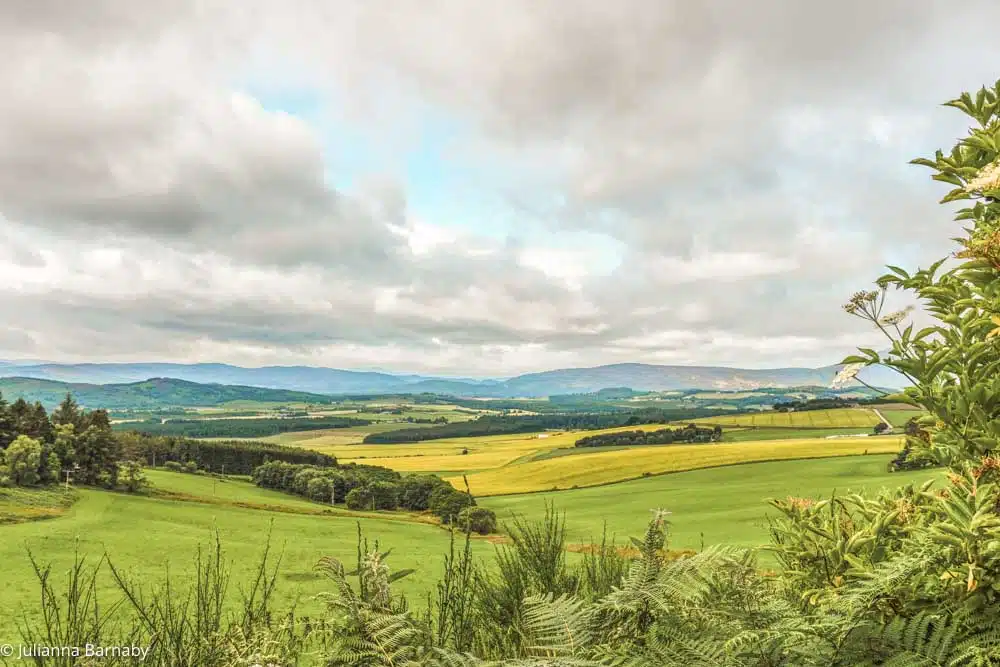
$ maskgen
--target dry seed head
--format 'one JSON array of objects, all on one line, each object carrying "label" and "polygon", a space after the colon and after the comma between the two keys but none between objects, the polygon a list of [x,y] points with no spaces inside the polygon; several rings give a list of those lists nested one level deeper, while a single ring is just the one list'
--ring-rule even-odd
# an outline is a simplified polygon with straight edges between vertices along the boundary
[{"label": "dry seed head", "polygon": [[814,499],[794,497],[789,496],[786,501],[790,507],[801,510],[808,509],[815,505]]}]

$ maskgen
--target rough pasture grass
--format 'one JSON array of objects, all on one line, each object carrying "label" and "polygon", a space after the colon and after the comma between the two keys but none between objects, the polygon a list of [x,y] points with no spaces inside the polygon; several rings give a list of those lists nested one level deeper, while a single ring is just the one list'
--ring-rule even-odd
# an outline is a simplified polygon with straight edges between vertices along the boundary
[{"label": "rough pasture grass", "polygon": [[870,455],[807,460],[758,463],[675,473],[604,486],[565,491],[484,498],[479,503],[496,511],[499,521],[508,520],[513,513],[533,519],[543,516],[546,503],[554,503],[557,510],[565,513],[568,540],[573,543],[600,542],[604,522],[616,533],[619,543],[631,536],[640,535],[654,507],[671,511],[671,549],[700,548],[703,537],[705,545],[722,543],[751,546],[764,544],[768,538],[765,519],[769,511],[767,499],[791,496],[815,498],[827,497],[835,491],[839,493],[895,487],[908,483],[936,479],[944,474],[939,470],[886,474],[885,467],[891,457]]},{"label": "rough pasture grass", "polygon": [[724,426],[789,427],[810,428],[824,428],[873,427],[880,421],[875,413],[870,409],[834,408],[830,409],[783,413],[771,411],[695,419],[693,423],[708,424],[716,424]]},{"label": "rough pasture grass", "polygon": [[[633,447],[629,449],[547,459],[476,473],[468,476],[471,492],[478,497],[555,490],[612,483],[655,474],[761,461],[814,458],[855,455],[867,451],[873,454],[897,452],[902,445],[902,437],[850,438],[836,439],[814,438],[732,443]],[[462,477],[446,477],[453,485],[463,485]]]},{"label": "rough pasture grass", "polygon": [[77,497],[76,491],[60,486],[56,486],[42,489],[8,488],[0,488],[0,525],[58,517],[65,513]]},{"label": "rough pasture grass", "polygon": [[[416,568],[418,573],[396,584],[414,599],[422,599],[439,575],[449,539],[448,532],[438,527],[400,520],[264,511],[224,504],[188,502],[83,489],[78,500],[61,518],[0,526],[0,561],[4,568],[4,591],[0,598],[0,638],[17,638],[16,622],[23,610],[32,615],[37,606],[38,587],[25,550],[29,547],[41,563],[51,563],[56,577],[70,566],[76,548],[93,564],[107,551],[115,563],[142,579],[161,580],[169,563],[171,576],[187,582],[198,546],[209,546],[217,528],[228,560],[233,564],[232,586],[248,579],[259,556],[269,529],[272,533],[272,544],[276,552],[283,551],[277,595],[280,609],[288,607],[297,600],[299,612],[314,616],[324,609],[316,594],[330,588],[312,569],[321,556],[330,555],[352,564],[356,554],[357,522],[370,539],[379,538],[384,547],[396,547],[388,562],[392,568]],[[212,495],[211,478],[177,475],[177,482],[199,495]],[[117,599],[107,572],[98,589],[106,605]],[[472,544],[479,554],[491,555],[493,546],[479,539]],[[245,484],[246,500],[252,500],[251,485]]]}]

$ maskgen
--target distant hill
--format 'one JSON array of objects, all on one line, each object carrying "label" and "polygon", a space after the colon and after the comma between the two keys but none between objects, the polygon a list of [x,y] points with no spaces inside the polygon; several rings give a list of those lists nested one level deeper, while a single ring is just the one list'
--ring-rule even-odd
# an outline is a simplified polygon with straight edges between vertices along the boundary
[{"label": "distant hill", "polygon": [[[277,366],[250,368],[221,364],[168,364],[164,363],[98,364],[13,364],[0,368],[2,374],[29,378],[94,385],[141,383],[149,378],[173,378],[191,383],[240,386],[243,390],[258,387],[322,394],[435,393],[488,398],[541,397],[550,395],[593,392],[610,387],[626,387],[638,391],[661,391],[687,389],[710,389],[731,390],[773,387],[829,386],[840,367],[835,365],[818,368],[745,369],[707,366],[677,366],[630,363],[556,370],[526,374],[507,379],[470,380],[298,366]],[[874,386],[896,389],[906,386],[902,377],[887,369],[869,368],[861,374],[862,379]],[[284,398],[275,400],[313,400]]]},{"label": "distant hill", "polygon": [[71,383],[24,377],[0,377],[0,391],[9,403],[21,397],[30,402],[39,401],[48,408],[54,407],[61,402],[67,393],[71,393],[79,404],[87,408],[126,409],[152,409],[170,407],[212,406],[235,400],[246,400],[266,402],[296,402],[329,403],[331,397],[311,393],[258,387],[215,384],[202,384],[170,378],[155,378],[127,384],[107,384]]}]

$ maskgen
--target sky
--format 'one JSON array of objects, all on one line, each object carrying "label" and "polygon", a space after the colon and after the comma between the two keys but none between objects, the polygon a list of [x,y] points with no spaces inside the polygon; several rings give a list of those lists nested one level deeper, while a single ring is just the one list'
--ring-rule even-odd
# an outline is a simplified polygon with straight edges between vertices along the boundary
[{"label": "sky", "polygon": [[0,6],[0,247],[0,358],[73,362],[158,361],[304,365],[470,376],[504,376],[549,369],[626,362],[764,367],[821,366],[837,362],[859,345],[884,345],[875,332],[840,309],[854,291],[868,288],[887,263],[914,269],[952,253],[958,225],[938,201],[947,189],[908,160],[951,147],[967,130],[966,118],[942,102],[1000,79],[999,3],[969,0],[957,12],[950,1],[646,0],[507,0],[488,4],[451,0],[170,0],[142,4],[131,0],[5,0]]}]

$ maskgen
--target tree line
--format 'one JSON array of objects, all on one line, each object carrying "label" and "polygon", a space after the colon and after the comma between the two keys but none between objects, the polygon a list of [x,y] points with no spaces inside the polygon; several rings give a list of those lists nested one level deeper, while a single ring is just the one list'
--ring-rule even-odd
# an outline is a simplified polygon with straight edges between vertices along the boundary
[{"label": "tree line", "polygon": [[120,431],[137,431],[149,434],[179,436],[194,438],[249,438],[264,437],[292,432],[366,426],[372,424],[370,420],[345,417],[326,416],[313,418],[307,417],[301,418],[199,419],[167,419],[153,418],[140,422],[124,422],[114,425],[114,429]]},{"label": "tree line", "polygon": [[581,438],[575,442],[574,447],[629,446],[680,443],[699,443],[718,442],[722,436],[722,430],[721,426],[707,427],[700,427],[694,424],[690,424],[680,428],[668,428],[649,431],[637,430],[623,431],[598,434]]},{"label": "tree line", "polygon": [[418,512],[430,511],[446,524],[454,523],[467,530],[485,535],[496,530],[496,516],[491,510],[476,506],[475,498],[469,493],[460,492],[447,482],[434,475],[403,475],[389,469],[376,466],[350,464],[324,468],[273,461],[257,467],[253,474],[254,483],[263,488],[275,489],[305,497],[318,502],[343,505],[352,510],[404,510]]},{"label": "tree line", "polygon": [[226,440],[212,441],[170,436],[152,435],[135,431],[114,433],[124,451],[130,452],[132,457],[152,467],[173,463],[184,465],[193,462],[197,469],[226,474],[251,475],[255,468],[269,461],[283,461],[288,463],[326,467],[338,465],[335,457],[308,449],[252,440]]},{"label": "tree line", "polygon": [[571,413],[507,416],[485,415],[473,420],[416,429],[402,429],[367,435],[363,442],[373,444],[403,443],[445,438],[470,437],[503,434],[532,433],[547,430],[563,429],[568,430],[592,430],[635,425],[663,423],[728,414],[728,411],[700,409],[668,409],[644,408],[622,413]]}]

